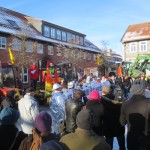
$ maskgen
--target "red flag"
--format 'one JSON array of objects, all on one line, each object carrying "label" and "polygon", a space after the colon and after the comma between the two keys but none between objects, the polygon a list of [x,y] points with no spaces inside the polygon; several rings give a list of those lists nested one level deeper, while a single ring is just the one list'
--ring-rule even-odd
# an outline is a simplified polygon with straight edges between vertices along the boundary
[{"label": "red flag", "polygon": [[50,71],[48,70],[45,78],[45,82],[50,83],[54,82],[53,81]]},{"label": "red flag", "polygon": [[46,68],[48,69],[50,65],[51,62],[48,60],[47,61]]},{"label": "red flag", "polygon": [[120,75],[122,75],[122,69],[120,65],[117,70],[117,74]]},{"label": "red flag", "polygon": [[54,83],[58,83],[59,82],[58,73],[56,69],[55,72]]}]

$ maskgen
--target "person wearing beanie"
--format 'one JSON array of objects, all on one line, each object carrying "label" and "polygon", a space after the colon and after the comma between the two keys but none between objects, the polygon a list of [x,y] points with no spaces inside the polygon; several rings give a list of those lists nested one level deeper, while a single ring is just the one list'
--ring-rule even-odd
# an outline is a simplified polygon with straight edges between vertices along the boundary
[{"label": "person wearing beanie", "polygon": [[103,111],[103,107],[100,100],[101,99],[100,96],[99,92],[95,90],[93,90],[90,94],[88,98],[88,100],[86,104],[86,108],[90,110],[93,114],[94,118],[94,124],[93,128],[92,128],[95,133],[101,136],[102,136],[102,123]]},{"label": "person wearing beanie", "polygon": [[18,122],[18,127],[19,125],[21,129],[25,134],[29,135],[27,134],[32,134],[32,129],[33,129],[35,125],[34,120],[35,122],[35,118],[39,113],[39,107],[37,102],[34,97],[35,93],[35,89],[33,88],[27,88],[25,92],[26,92],[26,93],[23,98],[18,101],[18,108],[20,115]]},{"label": "person wearing beanie", "polygon": [[22,131],[18,131],[18,130],[15,125],[15,124],[19,117],[19,113],[16,109],[8,107],[4,107],[0,113],[0,125],[1,123],[0,128],[0,149],[2,150],[6,150],[10,149],[12,150],[16,150],[18,149],[21,142],[26,136]]},{"label": "person wearing beanie", "polygon": [[149,103],[150,103],[148,99],[147,100],[144,94],[144,88],[139,84],[135,84],[131,86],[130,92],[132,96],[130,99],[130,100],[124,102],[122,105],[121,109],[120,122],[122,125],[126,125],[127,123],[127,131],[128,129],[127,138],[127,146],[128,150],[139,150],[140,148],[140,144],[139,140],[141,136],[142,136],[145,131],[145,124],[147,116],[147,112],[150,112],[150,107],[148,107]]},{"label": "person wearing beanie", "polygon": [[102,88],[102,94],[101,101],[103,108],[104,113],[103,118],[103,135],[105,136],[106,140],[106,141],[111,147],[111,149],[113,149],[113,145],[114,137],[118,138],[117,139],[120,150],[125,150],[125,135],[124,137],[125,131],[125,127],[121,125],[119,121],[120,113],[121,106],[122,104],[118,102],[119,103],[114,103],[115,96],[111,93],[111,87],[107,85],[103,85]]},{"label": "person wearing beanie", "polygon": [[99,136],[94,133],[92,129],[93,127],[93,115],[91,111],[89,110],[85,108],[86,109],[81,110],[77,115],[76,119],[76,123],[78,127],[75,131],[75,133],[70,133],[63,136],[60,140],[60,141],[64,146],[66,149],[73,150],[110,150],[110,146],[106,143],[104,138]]},{"label": "person wearing beanie", "polygon": [[51,132],[52,119],[49,113],[44,111],[41,112],[36,116],[35,121],[35,127],[32,131],[32,135],[30,135],[23,140],[20,145],[19,150],[39,150],[41,145],[44,143],[45,143],[51,140],[56,140],[56,136],[53,134]]},{"label": "person wearing beanie", "polygon": [[75,89],[74,92],[73,96],[74,95],[73,99],[72,99],[68,101],[67,100],[66,107],[66,122],[65,120],[66,124],[66,133],[71,133],[75,132],[76,127],[77,129],[76,121],[76,117],[78,113],[82,108],[84,104],[82,102],[82,98],[83,92],[80,90]]}]

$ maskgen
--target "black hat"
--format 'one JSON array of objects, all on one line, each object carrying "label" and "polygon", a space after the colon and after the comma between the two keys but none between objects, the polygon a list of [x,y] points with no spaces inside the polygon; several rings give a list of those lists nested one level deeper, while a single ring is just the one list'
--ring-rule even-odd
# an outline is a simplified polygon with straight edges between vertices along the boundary
[{"label": "black hat", "polygon": [[26,93],[36,92],[35,91],[35,89],[31,87],[32,88],[27,88],[25,92]]},{"label": "black hat", "polygon": [[90,110],[86,109],[81,110],[78,114],[76,119],[76,123],[79,128],[87,130],[91,130],[93,126],[93,115]]}]

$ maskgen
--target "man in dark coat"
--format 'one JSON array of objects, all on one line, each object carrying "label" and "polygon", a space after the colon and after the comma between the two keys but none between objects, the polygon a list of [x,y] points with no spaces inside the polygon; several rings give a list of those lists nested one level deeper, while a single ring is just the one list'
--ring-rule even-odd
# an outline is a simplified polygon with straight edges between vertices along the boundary
[{"label": "man in dark coat", "polygon": [[[145,97],[144,94],[144,88],[139,84],[135,84],[131,87],[130,92],[132,96],[130,100],[124,102],[121,109],[120,121],[122,125],[125,125],[127,123],[128,128],[127,141],[127,146],[128,150],[140,150],[140,143],[138,142],[141,142],[140,138],[143,134],[145,130],[145,120],[147,111],[148,111],[150,112],[150,108],[149,106],[149,110],[147,110],[148,102]],[[150,141],[149,142],[150,144]]]},{"label": "man in dark coat", "polygon": [[76,121],[76,117],[78,113],[81,109],[83,107],[82,98],[83,92],[80,90],[74,90],[74,95],[73,99],[67,101],[66,106],[66,133],[70,133],[75,132],[76,127],[77,129]]},{"label": "man in dark coat", "polygon": [[104,110],[103,123],[103,134],[106,138],[106,142],[110,144],[110,145],[113,150],[113,143],[114,137],[116,137],[119,145],[120,150],[125,150],[125,139],[124,135],[125,131],[125,127],[120,124],[119,119],[120,115],[121,103],[114,103],[114,95],[109,92],[111,91],[110,86],[106,85],[105,85],[103,86],[102,87],[102,95],[101,102],[103,106]]}]

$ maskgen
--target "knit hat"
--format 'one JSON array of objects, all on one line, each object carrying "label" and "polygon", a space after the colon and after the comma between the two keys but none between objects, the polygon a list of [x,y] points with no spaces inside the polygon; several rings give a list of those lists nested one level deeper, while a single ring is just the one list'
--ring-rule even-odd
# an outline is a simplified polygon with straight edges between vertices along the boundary
[{"label": "knit hat", "polygon": [[132,85],[132,86],[130,90],[130,93],[133,95],[138,95],[139,94],[140,95],[144,92],[145,88],[139,84],[136,84]]},{"label": "knit hat", "polygon": [[1,124],[8,125],[14,124],[18,119],[19,117],[19,113],[16,109],[7,107],[6,107],[3,109],[2,110],[0,113],[0,120]]},{"label": "knit hat", "polygon": [[43,111],[41,112],[36,116],[35,121],[35,127],[41,132],[46,132],[51,130],[51,128],[52,120],[50,114],[47,112]]},{"label": "knit hat", "polygon": [[25,92],[26,93],[36,92],[35,91],[35,89],[31,87],[32,88],[27,88]]},{"label": "knit hat", "polygon": [[77,114],[76,123],[79,128],[87,130],[91,130],[93,126],[93,116],[91,112],[89,111],[91,110],[85,109],[82,110]]},{"label": "knit hat", "polygon": [[110,86],[108,85],[103,85],[102,88],[102,92],[106,94],[108,94],[110,91]]},{"label": "knit hat", "polygon": [[88,99],[91,100],[100,100],[100,95],[98,91],[95,90],[91,91],[91,93],[89,95]]},{"label": "knit hat", "polygon": [[49,141],[45,143],[44,143],[40,146],[40,150],[63,150],[63,149],[59,142],[54,140],[50,140],[52,141]]}]

